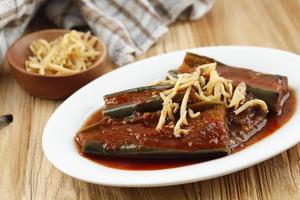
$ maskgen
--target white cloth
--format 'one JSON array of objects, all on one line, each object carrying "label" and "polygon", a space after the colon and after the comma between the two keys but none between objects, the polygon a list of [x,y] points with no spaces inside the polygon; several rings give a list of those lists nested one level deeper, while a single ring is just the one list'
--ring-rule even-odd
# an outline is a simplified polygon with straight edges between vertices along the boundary
[{"label": "white cloth", "polygon": [[[203,16],[212,6],[214,0],[53,0],[46,2],[46,15],[59,27],[72,29],[87,27],[106,44],[109,55],[114,62],[118,65],[122,65],[134,61],[134,56],[145,52],[168,30],[167,26],[178,19],[183,19],[196,20]],[[7,48],[15,39],[21,35],[29,21],[43,0],[22,0],[16,1],[12,0],[0,1],[0,37],[1,41],[5,41],[0,44],[0,59],[2,59]]]}]

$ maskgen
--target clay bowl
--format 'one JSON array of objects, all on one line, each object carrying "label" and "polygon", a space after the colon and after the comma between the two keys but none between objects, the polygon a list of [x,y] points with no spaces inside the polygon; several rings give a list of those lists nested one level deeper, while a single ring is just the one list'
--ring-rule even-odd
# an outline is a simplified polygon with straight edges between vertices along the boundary
[{"label": "clay bowl", "polygon": [[107,51],[105,46],[100,40],[95,48],[99,50],[103,53],[95,62],[90,68],[84,71],[75,74],[69,75],[56,76],[42,75],[37,74],[26,71],[25,66],[25,62],[27,58],[31,55],[31,53],[28,47],[32,41],[39,39],[44,39],[48,41],[51,41],[60,36],[70,31],[71,30],[57,29],[50,29],[32,33],[25,36],[16,41],[8,50],[6,56],[8,63],[13,74],[18,83],[27,91],[32,95],[44,98],[51,99],[63,99],[68,97],[74,92],[89,82],[93,80],[103,74],[105,68],[106,62]]}]

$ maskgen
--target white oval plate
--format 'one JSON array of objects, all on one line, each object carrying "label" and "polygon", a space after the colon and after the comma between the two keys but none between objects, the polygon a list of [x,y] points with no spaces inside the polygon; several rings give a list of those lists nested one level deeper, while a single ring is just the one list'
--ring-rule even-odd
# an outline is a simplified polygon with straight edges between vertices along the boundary
[{"label": "white oval plate", "polygon": [[100,165],[79,155],[73,140],[76,132],[89,115],[104,104],[102,98],[105,94],[144,85],[164,77],[168,70],[176,68],[180,65],[186,52],[189,51],[212,57],[220,61],[230,65],[247,67],[258,71],[284,75],[288,76],[290,86],[296,91],[297,99],[300,99],[300,81],[298,72],[300,68],[300,57],[291,53],[273,49],[241,46],[218,46],[193,49],[175,52],[157,56],[133,63],[104,75],[90,83],[75,93],[61,104],[57,110],[53,113],[45,127],[42,140],[44,152],[46,156],[53,165],[63,172],[75,178],[89,182],[98,184],[114,186],[135,187],[158,186],[174,185],[198,181],[220,176],[240,170],[256,164],[272,157],[286,150],[296,144],[300,141],[300,112],[298,108],[290,121],[285,125],[270,136],[247,148],[237,153],[221,158],[197,164],[175,168],[161,170],[131,171],[115,169]]}]

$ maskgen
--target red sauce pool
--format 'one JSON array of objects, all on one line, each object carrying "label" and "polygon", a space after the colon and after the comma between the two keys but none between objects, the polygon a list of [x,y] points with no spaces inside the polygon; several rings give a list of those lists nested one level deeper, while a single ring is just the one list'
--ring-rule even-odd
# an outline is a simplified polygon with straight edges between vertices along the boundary
[{"label": "red sauce pool", "polygon": [[[129,170],[156,170],[173,168],[203,162],[207,160],[201,159],[178,159],[174,160],[148,159],[116,158],[112,157],[97,157],[85,155],[81,154],[82,156],[99,164],[109,167],[118,169]],[[268,120],[266,125],[261,131],[257,133],[251,138],[246,142],[236,148],[232,149],[232,153],[239,151],[250,145],[255,143],[261,140],[270,135],[285,124],[293,115],[296,108],[296,96],[294,91],[290,89],[290,97],[286,102],[283,108],[282,114],[279,116],[272,115],[268,116]],[[97,111],[87,120],[83,127],[90,125],[100,120],[102,116],[100,111]],[[79,152],[80,148],[76,141]]]}]

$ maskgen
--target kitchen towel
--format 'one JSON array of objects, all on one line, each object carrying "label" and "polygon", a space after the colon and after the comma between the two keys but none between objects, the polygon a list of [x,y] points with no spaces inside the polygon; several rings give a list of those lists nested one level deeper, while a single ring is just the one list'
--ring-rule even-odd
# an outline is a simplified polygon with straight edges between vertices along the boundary
[{"label": "kitchen towel", "polygon": [[0,2],[0,40],[5,42],[0,42],[0,59],[3,59],[5,52],[11,43],[22,34],[35,12],[42,3],[45,2],[45,15],[58,27],[72,29],[80,29],[88,27],[92,33],[102,39],[107,47],[109,55],[114,62],[120,66],[133,61],[136,55],[146,52],[153,44],[157,42],[162,35],[167,32],[168,26],[177,19],[186,20],[196,20],[203,16],[213,5],[213,0],[52,0],[46,2],[43,0],[8,0]]}]

